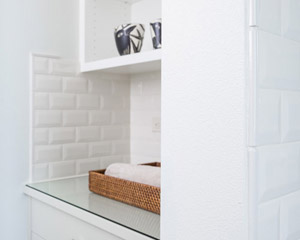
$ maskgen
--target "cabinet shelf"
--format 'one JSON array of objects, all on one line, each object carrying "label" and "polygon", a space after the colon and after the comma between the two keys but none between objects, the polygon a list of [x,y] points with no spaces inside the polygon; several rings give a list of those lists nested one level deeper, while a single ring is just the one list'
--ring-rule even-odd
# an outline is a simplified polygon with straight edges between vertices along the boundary
[{"label": "cabinet shelf", "polygon": [[90,62],[85,63],[81,65],[81,72],[85,72],[98,71],[100,70],[108,72],[117,73],[137,73],[144,72],[157,71],[161,69],[161,62],[162,50],[154,50],[128,55],[115,57],[96,61]]}]

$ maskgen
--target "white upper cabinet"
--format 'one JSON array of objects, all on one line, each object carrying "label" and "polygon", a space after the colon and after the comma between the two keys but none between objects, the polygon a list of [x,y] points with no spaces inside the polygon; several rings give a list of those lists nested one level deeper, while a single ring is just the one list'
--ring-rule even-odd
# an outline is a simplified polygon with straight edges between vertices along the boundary
[{"label": "white upper cabinet", "polygon": [[[99,70],[105,70],[111,72],[126,73],[151,71],[160,69],[161,50],[154,50],[152,43],[150,28],[150,23],[161,17],[161,0],[80,0],[80,49],[81,71],[84,72]],[[122,24],[127,24],[130,23],[139,23],[144,25],[145,31],[143,46],[141,52],[124,56],[120,56],[117,49],[114,36],[115,28]]]}]

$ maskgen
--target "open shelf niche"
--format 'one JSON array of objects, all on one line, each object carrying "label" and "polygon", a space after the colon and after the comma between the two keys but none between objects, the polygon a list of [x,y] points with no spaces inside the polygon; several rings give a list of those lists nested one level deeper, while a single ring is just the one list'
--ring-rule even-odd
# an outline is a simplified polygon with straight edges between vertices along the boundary
[{"label": "open shelf niche", "polygon": [[[99,70],[103,70],[108,72],[125,73],[134,73],[154,71],[160,70],[161,64],[161,50],[154,50],[152,44],[150,29],[150,23],[161,17],[161,0],[81,0],[80,13],[80,51],[81,71],[86,72]],[[140,53],[123,56],[119,56],[115,42],[114,35],[114,30],[117,26],[128,23],[139,23],[144,24],[146,30],[144,38],[143,47]]]}]

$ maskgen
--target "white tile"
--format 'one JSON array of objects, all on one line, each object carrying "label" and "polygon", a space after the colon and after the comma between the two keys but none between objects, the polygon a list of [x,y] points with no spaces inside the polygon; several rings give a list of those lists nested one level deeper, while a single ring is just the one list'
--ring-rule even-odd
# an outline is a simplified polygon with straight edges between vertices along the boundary
[{"label": "white tile", "polygon": [[111,122],[111,112],[107,111],[89,111],[89,123],[92,125],[109,125]]},{"label": "white tile", "polygon": [[259,27],[261,29],[278,34],[281,34],[281,0],[256,0],[257,4],[257,24]]},{"label": "white tile", "polygon": [[64,126],[77,126],[88,125],[88,112],[84,111],[64,111],[63,116],[63,122]]},{"label": "white tile", "polygon": [[77,93],[84,93],[88,91],[88,83],[87,79],[81,78],[64,77],[63,80],[63,88],[64,92]]},{"label": "white tile", "polygon": [[257,230],[258,228],[257,236],[257,240],[279,240],[279,227],[280,218],[279,213],[280,206],[279,201],[274,201],[264,204],[260,205],[258,208],[258,213]]},{"label": "white tile", "polygon": [[112,81],[113,87],[113,94],[120,95],[125,95],[129,96],[130,92],[130,81],[123,79],[119,80],[114,80]]},{"label": "white tile", "polygon": [[281,202],[280,215],[280,240],[296,240],[300,239],[300,192],[296,192],[296,193],[286,196],[288,197],[283,198]]},{"label": "white tile", "polygon": [[292,144],[285,144],[270,146],[261,147],[257,148],[255,163],[256,165],[256,179],[257,185],[258,199],[261,203],[272,199],[289,193],[296,190],[300,189],[300,144]]},{"label": "white tile", "polygon": [[89,92],[94,93],[101,93],[107,95],[111,95],[112,93],[112,82],[110,80],[104,79],[92,79],[90,78],[88,83],[89,85]]},{"label": "white tile", "polygon": [[36,146],[35,149],[35,162],[38,163],[44,163],[60,161],[62,160],[62,150],[61,146]]},{"label": "white tile", "polygon": [[111,97],[107,96],[102,96],[101,99],[101,105],[102,109],[106,110],[119,109],[125,108],[124,107],[124,97],[116,96]]},{"label": "white tile", "polygon": [[99,108],[100,104],[99,96],[97,95],[77,95],[77,107],[81,109],[95,109]]},{"label": "white tile", "polygon": [[129,124],[130,120],[130,112],[128,111],[113,111],[112,114],[112,123],[115,124]]},{"label": "white tile", "polygon": [[52,93],[54,94],[50,94],[50,108],[53,109],[75,109],[76,105],[76,100],[75,95],[71,94],[59,94],[61,93],[56,94]]},{"label": "white tile", "polygon": [[161,162],[161,161],[160,157],[151,157],[143,155],[137,155],[131,154],[130,159],[130,163],[133,164],[139,164],[148,163],[157,162]]},{"label": "white tile", "polygon": [[49,168],[48,163],[44,164],[34,164],[33,167],[32,172],[33,170],[32,175],[32,180],[34,181],[38,181],[45,180],[49,178]]},{"label": "white tile", "polygon": [[259,31],[258,38],[258,59],[257,74],[259,86],[265,88],[288,89],[295,90],[300,89],[300,44],[296,42],[271,34],[265,32]]},{"label": "white tile", "polygon": [[299,0],[283,0],[282,2],[283,22],[283,34],[284,36],[295,40],[300,41],[300,5]]},{"label": "white tile", "polygon": [[131,78],[130,95],[133,96],[140,96],[142,95],[143,83],[142,79],[138,77],[135,76],[137,75],[132,75]]},{"label": "white tile", "polygon": [[49,107],[49,95],[44,93],[35,93],[34,96],[34,109],[48,109]]},{"label": "white tile", "polygon": [[69,75],[73,76],[77,74],[78,70],[78,62],[76,61],[70,60],[52,59],[50,61],[51,74],[62,75]]},{"label": "white tile", "polygon": [[109,156],[105,157],[101,157],[100,160],[100,168],[102,169],[106,169],[110,164],[117,163],[122,163],[124,162],[124,158],[121,156]]},{"label": "white tile", "polygon": [[130,99],[131,106],[131,110],[134,111],[151,111],[157,109],[155,110],[159,110],[156,105],[155,98],[154,98],[151,96],[131,96],[131,101]]},{"label": "white tile", "polygon": [[300,139],[300,92],[287,92],[282,95],[282,133],[283,141],[299,141]]},{"label": "white tile", "polygon": [[35,126],[38,127],[50,127],[61,126],[62,122],[62,115],[60,111],[54,111],[38,110],[40,111],[35,111]]},{"label": "white tile", "polygon": [[56,76],[40,75],[36,75],[35,78],[35,91],[42,92],[61,92],[62,90],[62,82],[61,77]]},{"label": "white tile", "polygon": [[68,161],[66,162],[50,163],[49,166],[49,172],[50,178],[59,178],[63,177],[72,176],[76,174],[76,166],[74,161]]},{"label": "white tile", "polygon": [[131,153],[135,155],[139,155],[151,157],[160,157],[160,143],[154,142],[135,141],[132,141],[131,144]]},{"label": "white tile", "polygon": [[160,95],[161,93],[161,76],[160,72],[153,72],[147,74],[146,78],[143,79],[143,89],[142,94],[145,96],[150,95],[148,96],[155,95]]},{"label": "white tile", "polygon": [[90,126],[88,127],[77,127],[76,130],[76,138],[78,142],[80,142],[95,141],[100,140],[100,128],[98,127],[94,127]]},{"label": "white tile", "polygon": [[49,73],[49,62],[48,58],[43,57],[39,57],[35,56],[34,58],[33,56],[33,69],[34,73],[43,73],[45,74]]},{"label": "white tile", "polygon": [[65,144],[63,147],[63,158],[64,160],[68,160],[83,159],[88,157],[88,144],[82,143],[77,143],[73,144]]},{"label": "white tile", "polygon": [[78,160],[76,163],[76,173],[79,174],[88,174],[89,171],[95,170],[99,170],[100,168],[100,160],[98,159],[86,159],[82,160]]},{"label": "white tile", "polygon": [[113,149],[113,154],[120,155],[126,154],[130,154],[130,143],[127,139],[126,141],[115,141],[112,143]]},{"label": "white tile", "polygon": [[68,143],[75,142],[75,128],[53,128],[49,130],[50,132],[50,142],[51,144]]},{"label": "white tile", "polygon": [[43,144],[48,144],[49,140],[49,133],[48,129],[34,129],[33,132],[34,136],[33,134],[34,144],[38,145]]},{"label": "white tile", "polygon": [[102,127],[101,130],[102,140],[119,140],[123,138],[123,128],[119,126],[104,126],[106,127]]},{"label": "white tile", "polygon": [[112,147],[110,142],[98,142],[96,143],[91,143],[89,147],[89,156],[94,157],[103,156],[107,156],[111,154],[112,152]]},{"label": "white tile", "polygon": [[265,90],[259,90],[258,93],[257,105],[256,126],[256,144],[259,145],[275,143],[279,143],[281,140],[280,129],[280,121],[281,95],[279,91]]}]

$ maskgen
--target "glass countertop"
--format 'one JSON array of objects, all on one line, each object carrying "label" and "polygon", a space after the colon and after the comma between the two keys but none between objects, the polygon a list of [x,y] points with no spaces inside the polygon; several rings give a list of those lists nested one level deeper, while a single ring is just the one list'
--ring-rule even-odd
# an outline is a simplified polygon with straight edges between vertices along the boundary
[{"label": "glass countertop", "polygon": [[160,216],[156,214],[104,197],[90,192],[88,186],[88,176],[83,177],[79,177],[67,179],[38,183],[27,184],[26,186],[33,189],[55,198],[105,219],[125,227],[156,240],[160,240]]}]

